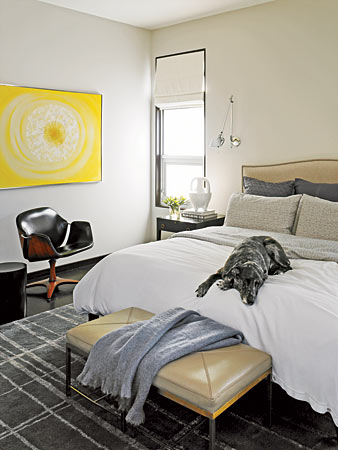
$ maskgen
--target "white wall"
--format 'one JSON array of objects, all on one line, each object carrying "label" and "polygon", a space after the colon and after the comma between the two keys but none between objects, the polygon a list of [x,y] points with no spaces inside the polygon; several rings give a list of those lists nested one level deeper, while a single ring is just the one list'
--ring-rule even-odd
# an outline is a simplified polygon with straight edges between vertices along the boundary
[{"label": "white wall", "polygon": [[[338,32],[338,2],[334,0],[282,0],[161,29],[152,32],[31,0],[0,0],[0,83],[57,89],[103,93],[103,183],[0,190],[0,261],[23,260],[15,225],[15,215],[26,209],[46,205],[53,207],[69,220],[88,219],[93,226],[95,245],[90,251],[59,262],[60,264],[93,257],[150,239],[149,231],[156,215],[164,213],[163,209],[151,208],[154,203],[153,176],[150,172],[150,71],[156,56],[205,47],[207,51],[207,143],[219,130],[229,96],[235,94],[235,131],[242,139],[242,145],[236,150],[207,148],[207,175],[211,181],[213,196],[210,206],[224,213],[230,192],[240,189],[240,166],[249,163],[267,163],[321,157],[338,157],[338,61],[337,54]],[[30,271],[46,268],[46,263],[29,264]]]},{"label": "white wall", "polygon": [[[235,97],[235,133],[241,137],[242,143],[238,149],[207,149],[207,175],[210,180],[213,195],[210,206],[224,213],[230,193],[241,189],[241,164],[269,163],[325,157],[338,158],[338,0],[277,0],[273,2],[157,30],[152,33],[152,49],[153,59],[157,56],[201,48],[207,48],[206,143],[219,132],[228,100],[232,93]],[[153,208],[153,215],[164,214],[163,208]]]},{"label": "white wall", "polygon": [[[88,220],[92,225],[95,243],[90,251],[60,261],[59,265],[108,253],[117,249],[149,240],[150,208],[150,88],[151,84],[150,59],[151,33],[145,30],[31,0],[0,0],[0,83],[65,90],[103,93],[103,125],[102,136],[103,182],[92,184],[75,184],[4,190],[0,190],[0,261],[24,261],[21,251],[15,225],[15,217],[20,211],[40,206],[50,206],[70,221],[75,220]],[[31,263],[28,271],[46,268],[46,263]]]}]

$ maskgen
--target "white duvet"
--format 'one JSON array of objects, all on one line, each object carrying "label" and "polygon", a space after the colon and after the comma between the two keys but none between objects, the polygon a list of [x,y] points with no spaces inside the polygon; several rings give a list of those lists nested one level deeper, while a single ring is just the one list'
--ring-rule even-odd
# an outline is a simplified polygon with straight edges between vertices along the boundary
[{"label": "white duvet", "polygon": [[196,298],[195,291],[198,285],[223,265],[235,245],[248,235],[269,235],[278,239],[290,255],[302,255],[301,247],[304,241],[304,254],[310,249],[318,247],[320,253],[330,248],[330,257],[321,259],[334,259],[334,253],[338,257],[337,243],[330,244],[326,241],[310,240],[286,235],[225,227],[215,227],[190,233],[180,233],[173,239],[134,246],[114,253],[106,257],[87,273],[74,290],[74,305],[78,312],[105,315],[126,307],[135,306],[157,313],[175,306],[181,306],[195,310],[204,315],[242,331],[250,345],[269,353],[273,360],[273,379],[293,397],[310,403],[314,410],[321,413],[329,412],[338,427],[338,266],[335,262],[301,259],[291,259],[293,269],[284,274],[269,277],[258,293],[256,303],[252,306],[243,305],[237,290],[222,291],[214,284],[204,298]]}]

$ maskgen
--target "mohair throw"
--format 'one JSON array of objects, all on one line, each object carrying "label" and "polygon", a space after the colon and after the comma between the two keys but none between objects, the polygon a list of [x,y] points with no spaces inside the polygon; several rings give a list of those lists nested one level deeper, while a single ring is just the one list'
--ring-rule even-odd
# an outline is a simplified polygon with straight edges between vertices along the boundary
[{"label": "mohair throw", "polygon": [[127,325],[100,338],[92,348],[84,368],[78,379],[83,385],[101,389],[103,393],[113,395],[118,401],[120,410],[127,411],[126,421],[135,425],[141,424],[145,419],[143,407],[155,376],[164,365],[185,355],[198,351],[205,351],[227,346],[238,344],[244,341],[244,337],[242,333],[203,316],[194,311],[177,307],[158,314],[147,320]]}]

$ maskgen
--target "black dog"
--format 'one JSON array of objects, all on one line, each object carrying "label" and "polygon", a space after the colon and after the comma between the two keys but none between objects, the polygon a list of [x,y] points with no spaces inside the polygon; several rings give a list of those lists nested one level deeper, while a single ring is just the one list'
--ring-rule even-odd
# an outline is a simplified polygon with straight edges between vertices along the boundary
[{"label": "black dog", "polygon": [[243,303],[250,305],[254,303],[259,289],[263,284],[269,275],[274,275],[282,273],[292,269],[289,260],[280,244],[274,239],[268,236],[254,236],[246,239],[236,247],[228,258],[224,266],[211,276],[198,287],[196,291],[198,297],[203,297],[214,283],[219,279],[218,286],[223,290],[227,290],[233,288],[239,291]]}]

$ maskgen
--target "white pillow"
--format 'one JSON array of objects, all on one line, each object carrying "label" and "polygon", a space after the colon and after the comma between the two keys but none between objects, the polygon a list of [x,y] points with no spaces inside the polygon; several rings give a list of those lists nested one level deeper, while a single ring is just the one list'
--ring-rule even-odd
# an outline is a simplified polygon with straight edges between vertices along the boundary
[{"label": "white pillow", "polygon": [[226,216],[226,225],[236,227],[291,234],[297,210],[301,195],[294,195],[287,197],[266,197],[240,193],[233,193],[230,198],[227,209]]},{"label": "white pillow", "polygon": [[298,236],[321,239],[332,240],[338,241],[338,203],[311,196],[304,194],[299,206],[299,213],[297,219],[296,230],[295,234]]}]

